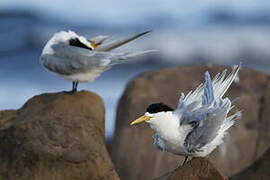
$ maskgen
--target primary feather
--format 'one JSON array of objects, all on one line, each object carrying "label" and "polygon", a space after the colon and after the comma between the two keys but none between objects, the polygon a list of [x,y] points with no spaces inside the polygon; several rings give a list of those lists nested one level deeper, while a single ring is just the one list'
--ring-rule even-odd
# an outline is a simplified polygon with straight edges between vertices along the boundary
[{"label": "primary feather", "polygon": [[152,31],[147,31],[142,33],[141,33],[130,37],[125,39],[112,42],[105,44],[96,48],[96,51],[109,51],[111,50],[119,47],[122,46],[122,45],[134,40],[142,36],[151,32]]},{"label": "primary feather", "polygon": [[[214,98],[222,98],[225,93],[228,89],[236,77],[240,69],[241,65],[237,66],[234,66],[231,73],[226,77],[227,68],[222,73],[218,73],[213,79],[212,84],[212,89]],[[182,93],[178,103],[177,110],[181,112],[181,111],[190,110],[201,107],[203,101],[202,101],[204,90],[209,91],[207,88],[204,88],[205,84],[200,84],[194,91],[190,91],[186,96]],[[207,78],[209,82],[210,75],[207,75]],[[209,95],[209,93],[206,94]]]}]

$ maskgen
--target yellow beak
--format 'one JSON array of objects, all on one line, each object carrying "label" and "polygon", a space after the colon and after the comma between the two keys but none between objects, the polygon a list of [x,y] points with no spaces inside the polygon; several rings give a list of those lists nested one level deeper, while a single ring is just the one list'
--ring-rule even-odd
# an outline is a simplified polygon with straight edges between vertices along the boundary
[{"label": "yellow beak", "polygon": [[100,44],[97,44],[93,42],[92,43],[91,41],[90,46],[92,49],[96,49]]},{"label": "yellow beak", "polygon": [[139,118],[130,123],[130,125],[134,125],[140,123],[150,120],[151,117],[147,116],[143,115],[145,116],[142,116]]}]

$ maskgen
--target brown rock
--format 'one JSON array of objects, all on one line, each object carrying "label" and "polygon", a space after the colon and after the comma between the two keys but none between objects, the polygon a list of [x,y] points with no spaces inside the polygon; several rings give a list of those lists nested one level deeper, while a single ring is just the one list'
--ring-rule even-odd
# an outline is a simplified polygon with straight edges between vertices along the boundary
[{"label": "brown rock", "polygon": [[[204,72],[208,70],[212,75],[223,70],[226,67],[217,67],[193,66],[191,67],[180,67],[164,69],[148,73],[143,74],[129,83],[119,103],[116,126],[116,134],[113,143],[113,148],[112,152],[113,160],[120,175],[124,179],[128,177],[130,180],[151,179],[167,172],[175,168],[183,158],[169,153],[164,153],[157,150],[152,144],[152,137],[153,131],[149,128],[147,124],[134,127],[129,126],[130,122],[144,113],[148,105],[155,102],[163,102],[175,108],[181,92],[187,93],[188,91],[197,87],[203,80]],[[230,131],[229,136],[225,139],[226,143],[217,149],[210,157],[211,161],[227,176],[234,174],[249,166],[255,160],[270,146],[270,122],[267,115],[270,111],[270,77],[265,74],[242,68],[240,74],[240,83],[234,83],[226,94],[234,100],[237,96],[236,106],[238,110],[242,110],[243,114],[242,119],[238,120],[235,125]]]},{"label": "brown rock", "polygon": [[230,178],[230,180],[269,180],[270,178],[270,149],[268,149],[259,160],[258,160],[249,167],[243,171],[236,175]]},{"label": "brown rock", "polygon": [[16,110],[3,110],[5,111],[0,111],[0,128],[1,130],[2,126],[7,125],[8,122],[9,124],[12,120],[13,119],[16,117]]},{"label": "brown rock", "polygon": [[60,93],[39,95],[32,98],[20,109],[16,113],[12,112],[12,118],[6,114],[1,116],[1,123],[5,119],[9,119],[8,124],[6,120],[0,131],[0,179],[11,180],[19,179],[20,180],[47,180],[51,179],[60,180],[73,180],[77,179],[84,180],[108,180],[106,179],[118,180],[119,178],[114,169],[105,146],[104,135],[104,106],[100,97],[95,94],[87,92],[79,92],[75,94]]},{"label": "brown rock", "polygon": [[181,166],[173,171],[164,175],[160,177],[155,179],[156,180],[226,180],[227,178],[220,173],[208,159],[204,158],[195,158],[190,161],[188,161],[185,165]]}]

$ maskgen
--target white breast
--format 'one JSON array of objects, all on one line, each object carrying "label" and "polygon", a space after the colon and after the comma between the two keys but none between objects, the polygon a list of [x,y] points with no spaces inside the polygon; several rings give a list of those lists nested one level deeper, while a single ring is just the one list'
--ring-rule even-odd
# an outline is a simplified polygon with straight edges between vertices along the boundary
[{"label": "white breast", "polygon": [[159,136],[163,143],[165,147],[165,150],[172,153],[181,155],[185,153],[184,143],[187,135],[190,131],[191,130],[191,126],[187,125],[180,126],[179,119],[179,117],[175,115],[170,112],[162,114],[161,114],[157,117],[163,120],[155,119],[151,120],[150,126]]},{"label": "white breast", "polygon": [[69,75],[64,75],[58,74],[62,77],[67,80],[78,82],[92,82],[106,70],[110,68],[109,66],[104,66],[100,67],[96,67],[89,69],[89,71],[82,73],[77,73]]}]

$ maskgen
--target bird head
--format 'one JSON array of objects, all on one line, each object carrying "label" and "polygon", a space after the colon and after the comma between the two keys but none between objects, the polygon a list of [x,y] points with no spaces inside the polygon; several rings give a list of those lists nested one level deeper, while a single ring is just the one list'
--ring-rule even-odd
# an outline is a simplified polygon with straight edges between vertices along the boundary
[{"label": "bird head", "polygon": [[170,118],[171,114],[172,116],[173,109],[167,105],[166,105],[162,103],[155,103],[148,106],[144,115],[133,121],[130,125],[133,125],[145,122],[149,123],[153,125],[154,124],[159,124],[163,122],[167,123],[166,122],[165,119]]},{"label": "bird head", "polygon": [[75,32],[71,31],[62,31],[55,33],[53,37],[51,38],[52,44],[53,45],[71,46],[80,47],[78,48],[83,48],[91,50],[92,50],[96,47],[93,47],[91,42],[88,41],[85,37],[77,35]]}]

